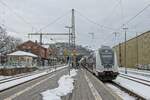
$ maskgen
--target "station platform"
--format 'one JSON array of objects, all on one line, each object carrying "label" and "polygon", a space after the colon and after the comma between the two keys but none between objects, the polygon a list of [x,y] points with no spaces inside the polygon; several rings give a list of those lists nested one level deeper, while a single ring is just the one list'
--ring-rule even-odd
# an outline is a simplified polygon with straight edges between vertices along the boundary
[{"label": "station platform", "polygon": [[62,100],[122,100],[119,96],[114,93],[113,92],[112,90],[103,84],[103,82],[102,82],[92,74],[88,71],[85,69],[80,69],[78,72],[77,77],[76,75],[74,84],[75,88],[74,88],[73,92],[64,97],[62,97]]},{"label": "station platform", "polygon": [[[64,75],[67,75],[68,73],[68,68],[64,68],[57,71],[50,73],[49,73],[38,78],[36,78],[30,81],[28,81],[22,84],[15,86],[4,91],[0,92],[0,100],[43,100],[43,95],[40,93],[43,93],[45,91],[57,88],[59,86],[58,83],[59,79]],[[117,95],[109,88],[98,79],[95,76],[85,69],[79,69],[78,68],[77,75],[72,78],[75,80],[73,84],[74,86],[74,88],[71,93],[70,93],[65,96],[61,97],[61,100],[123,100]],[[48,100],[52,100],[50,98],[49,96]]]}]

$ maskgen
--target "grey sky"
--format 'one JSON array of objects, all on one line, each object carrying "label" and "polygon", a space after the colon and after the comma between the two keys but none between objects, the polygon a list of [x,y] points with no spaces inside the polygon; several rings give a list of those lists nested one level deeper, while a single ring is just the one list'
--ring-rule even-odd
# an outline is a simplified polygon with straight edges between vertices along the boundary
[{"label": "grey sky", "polygon": [[[15,36],[20,37],[24,40],[27,40],[27,33],[32,31],[34,32],[38,30],[42,27],[46,25],[54,20],[58,17],[64,14],[69,11],[74,7],[76,11],[80,12],[92,20],[99,24],[110,27],[115,29],[118,28],[124,23],[139,12],[143,8],[150,3],[150,1],[148,0],[0,0],[2,1],[8,5],[8,7],[0,3],[0,20],[1,24],[5,24],[6,27],[8,31],[13,32],[13,34],[10,34]],[[99,47],[103,44],[108,45],[114,45],[114,35],[112,34],[115,30],[109,30],[89,22],[83,17],[78,13],[77,12],[75,13],[76,23],[77,43],[79,44],[88,45],[92,45],[95,44],[95,47]],[[150,8],[148,8],[140,15],[136,18],[130,23],[129,23],[127,27],[129,28],[128,33],[128,38],[134,37],[136,32],[140,33],[150,29],[150,17],[149,19],[150,13]],[[64,28],[64,26],[69,25],[70,23],[71,12],[54,24],[50,26],[43,30],[43,32],[67,32],[68,30]],[[120,32],[120,35],[118,35],[117,40],[118,42],[123,40],[123,35],[121,30],[116,30],[116,31]],[[93,44],[92,43],[91,36],[87,33],[91,32],[95,33],[95,39]],[[60,40],[64,40],[67,41],[65,37],[51,37],[56,39],[56,41]],[[15,15],[16,14],[26,19],[25,20],[24,22],[22,19]],[[48,37],[45,37],[45,41],[46,41],[50,42]],[[34,38],[33,37],[29,39],[36,39]],[[121,2],[123,3],[118,3]]]}]

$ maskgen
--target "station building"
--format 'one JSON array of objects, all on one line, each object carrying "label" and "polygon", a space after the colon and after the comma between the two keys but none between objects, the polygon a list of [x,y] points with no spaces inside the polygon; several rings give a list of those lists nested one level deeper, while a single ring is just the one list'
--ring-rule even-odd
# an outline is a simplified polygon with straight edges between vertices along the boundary
[{"label": "station building", "polygon": [[50,48],[43,46],[37,43],[36,41],[34,42],[30,40],[28,41],[27,41],[23,43],[18,46],[17,45],[17,50],[19,50],[32,53],[38,56],[38,65],[41,65],[39,66],[43,65],[43,66],[47,65],[46,62],[48,63],[49,57],[51,54]]},{"label": "station building", "polygon": [[37,61],[36,57],[37,59],[37,55],[32,54],[32,53],[21,51],[16,51],[14,52],[13,52],[9,54],[7,54],[8,58],[8,64],[10,65],[14,65],[15,67],[19,66],[19,68],[22,67],[36,67],[37,63],[36,59]]}]

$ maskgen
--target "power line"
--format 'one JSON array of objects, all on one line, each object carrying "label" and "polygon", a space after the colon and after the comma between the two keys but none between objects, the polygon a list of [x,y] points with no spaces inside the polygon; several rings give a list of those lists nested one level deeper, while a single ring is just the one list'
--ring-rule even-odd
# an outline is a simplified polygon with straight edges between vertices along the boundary
[{"label": "power line", "polygon": [[21,33],[12,28],[5,25],[7,29],[15,33]]},{"label": "power line", "polygon": [[116,2],[115,6],[113,6],[113,7],[109,13],[106,18],[103,19],[107,21],[110,17],[110,15],[111,17],[113,13],[114,15],[114,10],[115,10],[117,6],[118,8],[119,3],[120,5],[121,0],[117,1],[119,0],[116,0],[117,4]]},{"label": "power line", "polygon": [[[119,5],[120,3],[120,8],[121,14],[120,12],[122,22],[120,26],[121,26],[121,28],[126,25],[122,24],[124,23],[124,9],[123,4],[123,0],[120,0]],[[120,28],[120,27],[119,26],[119,28]]]},{"label": "power line", "polygon": [[[104,37],[102,38],[103,41],[105,41],[105,42],[109,40],[107,38],[109,37],[109,38],[113,36],[110,36],[111,34],[105,34]],[[91,22],[90,23],[95,24],[95,23]],[[100,28],[98,27],[98,29]],[[102,26],[101,28],[103,28]],[[77,31],[77,28],[76,31]],[[82,33],[83,34],[83,32]],[[82,17],[83,18],[83,17]],[[89,21],[88,22],[89,22]],[[97,23],[96,23],[97,24]],[[79,32],[78,32],[79,33]],[[81,33],[81,32],[80,32]],[[86,34],[86,33],[85,33]],[[109,36],[108,36],[109,35]]]},{"label": "power line", "polygon": [[6,29],[6,32],[10,31],[16,33],[21,33],[19,32],[14,29],[10,27],[5,24],[6,25],[2,24],[1,23],[0,27],[4,27],[2,28]]},{"label": "power line", "polygon": [[25,23],[29,25],[33,28],[35,29],[37,28],[33,27],[33,24],[32,26],[30,22],[29,24],[29,22],[25,20],[26,19],[17,13],[10,7],[4,2],[1,0],[0,1],[0,3],[4,6],[8,8],[13,14],[19,18]]},{"label": "power line", "polygon": [[76,11],[79,15],[85,18],[85,19],[91,23],[92,23],[102,28],[104,28],[110,30],[116,31],[118,29],[115,29],[110,27],[104,26],[106,25],[102,25],[98,23],[97,23],[89,18],[85,16],[85,15],[78,11]]},{"label": "power line", "polygon": [[59,20],[63,18],[72,11],[68,11],[70,12],[65,13],[62,15],[58,17],[54,20],[43,27],[39,29],[40,30],[36,32],[40,32],[44,29],[45,29],[50,26],[57,22]]},{"label": "power line", "polygon": [[124,18],[124,13],[123,2],[124,1],[120,0],[119,5],[120,3],[120,9],[121,7],[120,11],[121,9],[121,18],[123,22]]},{"label": "power line", "polygon": [[150,7],[150,4],[149,4],[141,10],[134,16],[127,21],[124,25],[128,24],[132,21],[138,16],[142,13],[148,8]]}]

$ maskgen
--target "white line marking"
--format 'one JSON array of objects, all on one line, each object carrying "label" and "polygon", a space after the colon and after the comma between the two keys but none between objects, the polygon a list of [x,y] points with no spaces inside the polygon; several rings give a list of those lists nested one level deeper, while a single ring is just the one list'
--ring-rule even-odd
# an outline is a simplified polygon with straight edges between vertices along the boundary
[{"label": "white line marking", "polygon": [[23,90],[12,95],[7,98],[3,99],[6,100],[11,100],[24,93],[30,90],[40,84],[48,80],[49,79],[54,77],[55,76],[57,75],[55,74],[53,75],[52,76],[40,81],[40,82],[37,83],[31,86],[26,88]]},{"label": "white line marking", "polygon": [[89,86],[93,95],[95,98],[95,100],[102,100],[102,98],[99,94],[97,90],[96,90],[91,82],[85,73],[84,74],[85,78],[88,83]]}]

